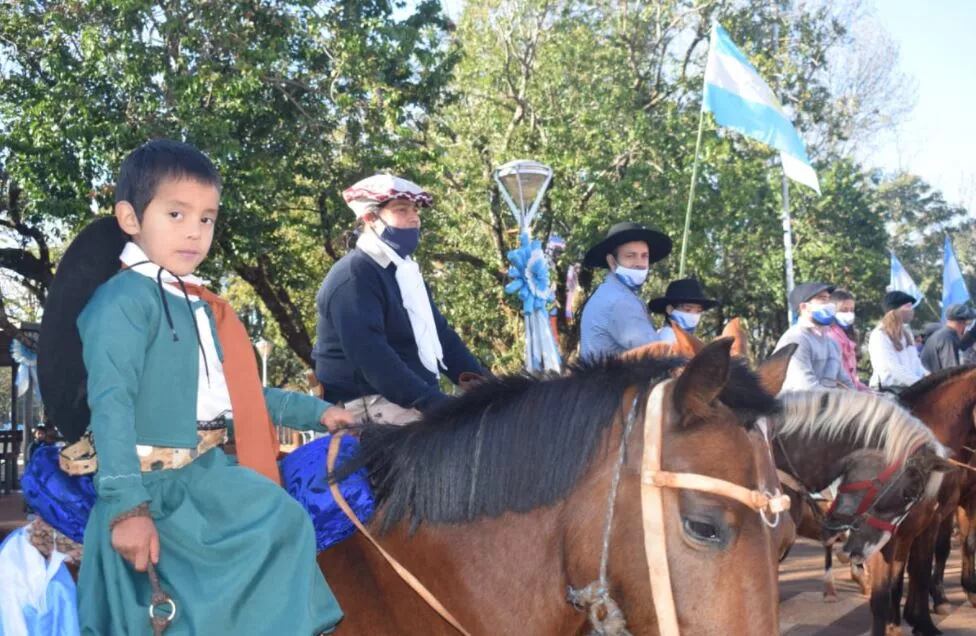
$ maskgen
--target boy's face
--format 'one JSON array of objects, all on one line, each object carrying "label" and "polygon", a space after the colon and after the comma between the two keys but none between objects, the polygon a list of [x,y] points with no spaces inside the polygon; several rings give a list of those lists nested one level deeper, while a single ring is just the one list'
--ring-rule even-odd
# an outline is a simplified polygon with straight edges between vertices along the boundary
[{"label": "boy's face", "polygon": [[130,203],[122,201],[116,204],[115,213],[120,226],[145,253],[151,261],[178,276],[190,274],[201,264],[208,254],[212,241],[219,203],[219,192],[215,186],[190,178],[182,179],[164,179],[157,188],[155,195],[146,208],[140,224]]}]

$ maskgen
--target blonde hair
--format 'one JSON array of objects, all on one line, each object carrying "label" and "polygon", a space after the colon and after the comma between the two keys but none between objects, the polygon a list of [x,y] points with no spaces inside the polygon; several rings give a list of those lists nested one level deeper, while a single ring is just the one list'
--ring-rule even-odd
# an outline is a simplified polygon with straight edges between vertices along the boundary
[{"label": "blonde hair", "polygon": [[897,308],[886,313],[880,321],[880,327],[884,333],[888,336],[896,350],[900,352],[907,346],[911,346],[915,343],[909,327],[903,321],[900,317]]}]

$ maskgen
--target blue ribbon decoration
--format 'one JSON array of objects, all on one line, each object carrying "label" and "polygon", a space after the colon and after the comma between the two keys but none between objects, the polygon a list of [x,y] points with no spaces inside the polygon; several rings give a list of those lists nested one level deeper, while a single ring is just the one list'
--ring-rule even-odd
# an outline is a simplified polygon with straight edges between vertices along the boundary
[{"label": "blue ribbon decoration", "polygon": [[15,379],[16,392],[18,398],[24,395],[30,386],[33,386],[35,399],[40,400],[39,383],[37,375],[37,353],[23,344],[22,342],[16,339],[12,339],[10,350],[12,359],[18,364],[17,373]]},{"label": "blue ribbon decoration", "polygon": [[508,252],[507,257],[510,263],[508,274],[512,280],[505,287],[506,293],[517,294],[522,303],[523,313],[527,316],[536,312],[551,313],[549,309],[556,299],[550,289],[548,263],[539,240],[531,240],[527,232],[522,232],[520,236],[520,247]]}]

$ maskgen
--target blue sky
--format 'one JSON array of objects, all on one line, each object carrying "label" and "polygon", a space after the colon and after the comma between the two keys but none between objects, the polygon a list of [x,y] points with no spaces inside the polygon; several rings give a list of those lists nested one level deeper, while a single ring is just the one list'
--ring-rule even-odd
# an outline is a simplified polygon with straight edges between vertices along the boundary
[{"label": "blue sky", "polygon": [[915,108],[897,135],[886,143],[876,158],[880,166],[889,169],[904,169],[914,172],[942,190],[949,201],[967,204],[971,213],[976,213],[976,165],[971,158],[976,148],[976,118],[971,110],[976,104],[976,32],[976,3],[972,0],[876,0],[877,18],[900,47],[900,68],[917,81],[917,100]]}]

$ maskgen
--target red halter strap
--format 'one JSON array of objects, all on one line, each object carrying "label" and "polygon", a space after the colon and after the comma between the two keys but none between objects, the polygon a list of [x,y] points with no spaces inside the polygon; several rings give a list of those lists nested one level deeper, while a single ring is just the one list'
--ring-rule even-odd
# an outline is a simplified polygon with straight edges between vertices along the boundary
[{"label": "red halter strap", "polygon": [[[864,517],[864,522],[871,527],[894,534],[897,529],[897,525],[868,514],[871,509],[876,498],[886,484],[901,468],[904,462],[903,457],[894,461],[873,479],[854,482],[842,485],[838,489],[838,493],[849,493],[863,490],[867,491],[861,500],[854,516],[859,517]],[[826,516],[830,516],[833,512],[837,502],[836,497],[827,509]],[[907,456],[911,456],[917,448],[909,452]]]}]

